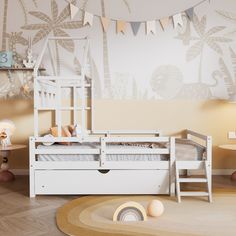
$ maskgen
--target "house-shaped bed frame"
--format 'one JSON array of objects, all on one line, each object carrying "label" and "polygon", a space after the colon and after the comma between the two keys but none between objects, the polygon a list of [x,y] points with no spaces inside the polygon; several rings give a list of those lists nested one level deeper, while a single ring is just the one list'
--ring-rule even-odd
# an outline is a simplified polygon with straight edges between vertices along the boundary
[{"label": "house-shaped bed frame", "polygon": [[[89,44],[89,39],[74,37],[70,38],[62,37],[52,37],[47,39],[34,67],[34,136],[30,137],[30,197],[34,197],[41,194],[164,194],[175,195],[175,137],[162,137],[159,131],[155,130],[139,131],[108,130],[102,131],[94,130],[93,119],[94,121],[93,88],[93,75],[89,81],[85,77],[85,72],[88,60]],[[38,73],[45,51],[48,46],[49,41],[68,40],[76,40],[85,41],[84,53],[83,60],[81,64],[81,74],[77,76],[43,76]],[[39,134],[39,112],[44,110],[54,111],[55,117],[55,124],[58,129],[58,137],[44,137]],[[73,125],[78,124],[78,110],[81,114],[81,127],[80,134],[75,137],[62,137],[62,111],[71,111],[73,114]],[[39,155],[62,155],[66,157],[70,155],[80,156],[79,161],[72,160],[48,161],[39,161]],[[66,107],[62,104],[62,88],[69,88],[73,91],[72,95],[73,105]],[[41,143],[51,143],[72,143],[75,145],[56,145],[48,146],[51,148],[42,147]],[[91,116],[91,129],[87,130],[86,119],[86,113],[89,109]],[[208,144],[208,136],[199,135],[189,130],[188,135],[196,135]],[[189,167],[193,166],[198,167],[202,165],[202,160],[192,164],[186,163]],[[86,155],[97,156],[92,161],[85,159]],[[207,151],[208,164],[211,166],[211,153]],[[150,148],[150,144],[155,144],[154,148]],[[88,107],[87,99],[89,99],[90,107]],[[78,91],[80,91],[80,97],[78,97]],[[86,94],[91,94],[88,98]],[[129,156],[128,160],[125,156]]]}]

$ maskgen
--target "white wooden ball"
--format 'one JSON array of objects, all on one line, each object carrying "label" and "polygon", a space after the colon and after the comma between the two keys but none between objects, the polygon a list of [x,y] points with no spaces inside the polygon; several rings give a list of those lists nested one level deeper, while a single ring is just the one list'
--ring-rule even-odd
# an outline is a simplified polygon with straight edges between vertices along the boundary
[{"label": "white wooden ball", "polygon": [[150,216],[154,217],[158,217],[162,215],[164,211],[164,206],[161,201],[157,200],[153,200],[148,204],[147,209],[147,214]]},{"label": "white wooden ball", "polygon": [[2,163],[1,166],[1,170],[4,170],[5,171],[9,169],[9,167],[8,163]]}]

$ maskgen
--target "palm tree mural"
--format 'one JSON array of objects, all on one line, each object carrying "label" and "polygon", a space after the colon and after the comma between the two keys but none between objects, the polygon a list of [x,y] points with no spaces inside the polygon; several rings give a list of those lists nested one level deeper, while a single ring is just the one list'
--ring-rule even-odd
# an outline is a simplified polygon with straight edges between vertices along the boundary
[{"label": "palm tree mural", "polygon": [[[68,5],[60,12],[62,13],[58,13],[58,6],[55,0],[51,0],[51,12],[52,16],[51,17],[42,12],[38,11],[32,11],[28,13],[44,22],[42,23],[32,24],[26,25],[20,28],[27,30],[36,30],[38,31],[33,38],[32,44],[36,44],[41,40],[47,37],[48,35],[53,34],[53,36],[65,37],[69,37],[69,34],[64,31],[64,29],[74,29],[82,27],[82,21],[65,21],[70,15],[70,6]],[[56,52],[57,70],[57,74],[60,74],[60,70],[59,55],[58,45],[59,45],[63,48],[69,52],[74,52],[74,44],[73,40],[65,39],[67,40],[59,40],[55,41]],[[76,4],[76,1],[74,0],[72,4]]]},{"label": "palm tree mural", "polygon": [[221,11],[220,10],[216,11],[216,12],[227,20],[235,24],[235,29],[232,30],[234,31],[229,32],[228,35],[232,35],[232,36],[236,34],[236,14],[231,12]]},{"label": "palm tree mural", "polygon": [[232,64],[233,72],[233,74],[232,75],[229,69],[226,65],[225,61],[221,57],[219,60],[219,65],[220,69],[216,71],[213,72],[213,77],[216,78],[220,78],[224,80],[226,86],[227,92],[229,97],[236,94],[236,54],[232,48],[229,48],[230,56]]},{"label": "palm tree mural", "polygon": [[194,13],[193,20],[193,26],[198,36],[199,37],[191,37],[190,40],[195,42],[187,51],[186,55],[186,59],[188,62],[193,60],[199,56],[200,56],[199,71],[199,75],[198,80],[199,78],[199,83],[202,83],[202,69],[203,53],[205,46],[208,46],[218,54],[223,56],[223,51],[218,43],[227,43],[232,41],[233,40],[223,37],[219,36],[215,36],[215,34],[225,29],[227,27],[223,26],[218,26],[214,27],[207,31],[206,30],[206,24],[207,24],[206,20],[206,16],[203,16],[200,21],[200,19]]},{"label": "palm tree mural", "polygon": [[[111,97],[110,96],[112,95],[111,88],[111,83],[110,68],[109,61],[108,46],[107,37],[107,33],[103,31],[103,60],[104,78],[104,84],[105,96]],[[105,8],[105,4],[104,0],[101,0],[101,2],[102,16],[105,17],[106,15]],[[130,13],[131,11],[127,0],[122,0],[125,5],[127,8]]]},{"label": "palm tree mural", "polygon": [[190,62],[200,56],[199,67],[198,81],[197,82],[185,84],[183,80],[183,76],[181,71],[173,65],[164,65],[159,67],[155,70],[153,74],[150,82],[153,90],[157,95],[165,99],[187,99],[205,99],[214,98],[210,88],[216,87],[218,83],[219,76],[213,75],[214,83],[212,84],[207,84],[202,81],[202,68],[204,47],[208,46],[218,54],[222,55],[223,53],[222,49],[220,48],[219,43],[225,43],[233,41],[224,37],[216,36],[214,35],[226,28],[221,26],[214,27],[207,31],[206,28],[206,15],[200,19],[194,14],[193,23],[193,27],[197,34],[197,36],[193,36],[191,30],[191,25],[189,20],[185,17],[184,24],[185,22],[183,29],[179,30],[178,35],[176,38],[182,41],[184,45],[189,45],[193,41],[193,45],[187,50],[186,57],[186,61]]}]

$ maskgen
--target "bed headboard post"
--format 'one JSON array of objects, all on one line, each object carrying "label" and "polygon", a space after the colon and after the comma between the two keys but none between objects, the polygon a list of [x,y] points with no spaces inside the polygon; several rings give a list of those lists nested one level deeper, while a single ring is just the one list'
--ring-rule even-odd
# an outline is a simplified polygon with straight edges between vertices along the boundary
[{"label": "bed headboard post", "polygon": [[49,38],[47,37],[44,44],[41,52],[37,59],[34,67],[33,76],[35,79],[38,75],[38,72],[40,65],[42,61],[42,59],[48,44],[48,40]]},{"label": "bed headboard post", "polygon": [[38,109],[40,105],[39,102],[39,91],[38,76],[39,73],[38,72],[44,54],[48,43],[48,38],[46,38],[43,48],[41,52],[36,61],[33,72],[34,86],[34,136],[37,137],[39,136],[39,122],[38,115],[39,117]]},{"label": "bed headboard post", "polygon": [[38,92],[39,94],[38,90],[39,88],[37,87],[39,87],[37,79],[37,77],[34,77],[34,137],[38,137],[39,133],[38,135],[38,132],[39,125],[38,114],[39,116],[38,111],[39,102],[38,99],[39,101],[38,97],[39,96]]},{"label": "bed headboard post", "polygon": [[61,137],[62,135],[62,122],[61,118],[62,120],[61,113],[61,91],[60,80],[56,80],[56,91],[57,89],[56,96],[56,124],[58,128],[58,136]]},{"label": "bed headboard post", "polygon": [[81,71],[81,101],[82,105],[81,110],[81,135],[83,138],[86,133],[87,129],[85,119],[86,121],[85,113],[86,115],[86,104],[85,99],[86,101],[85,95],[86,97],[85,90],[85,72],[87,68],[88,57],[89,43],[89,39],[87,38],[86,37],[87,41],[85,45],[85,48],[82,62]]},{"label": "bed headboard post", "polygon": [[101,146],[100,153],[101,151],[100,156],[100,167],[103,167],[105,165],[106,155],[106,138],[102,137],[101,139],[100,137]]},{"label": "bed headboard post", "polygon": [[90,122],[91,128],[90,126],[91,132],[92,134],[94,130],[94,85],[93,80],[94,76],[93,71],[94,71],[93,69],[93,65],[90,49],[89,47],[88,51],[88,55],[90,67],[91,75],[90,73],[91,77],[90,84],[91,88],[90,93],[90,120],[91,118]]},{"label": "bed headboard post", "polygon": [[212,137],[211,136],[207,136],[206,142],[206,146],[207,154],[206,152],[207,156],[207,162],[208,160],[211,164],[212,160]]}]

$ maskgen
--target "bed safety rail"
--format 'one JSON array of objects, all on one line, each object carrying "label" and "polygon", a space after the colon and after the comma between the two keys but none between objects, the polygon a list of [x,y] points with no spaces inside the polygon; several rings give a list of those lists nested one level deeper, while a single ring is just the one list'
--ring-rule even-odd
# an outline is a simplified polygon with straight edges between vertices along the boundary
[{"label": "bed safety rail", "polygon": [[198,143],[198,139],[201,141],[203,141],[203,144],[206,150],[206,160],[210,162],[211,164],[212,160],[212,137],[207,135],[204,135],[194,131],[190,130],[187,129],[186,131],[187,139],[192,140],[193,138],[197,138],[193,140]]},{"label": "bed safety rail", "polygon": [[92,134],[99,135],[103,135],[107,136],[114,135],[150,135],[161,136],[161,131],[157,130],[96,130],[92,132],[94,133]]}]

